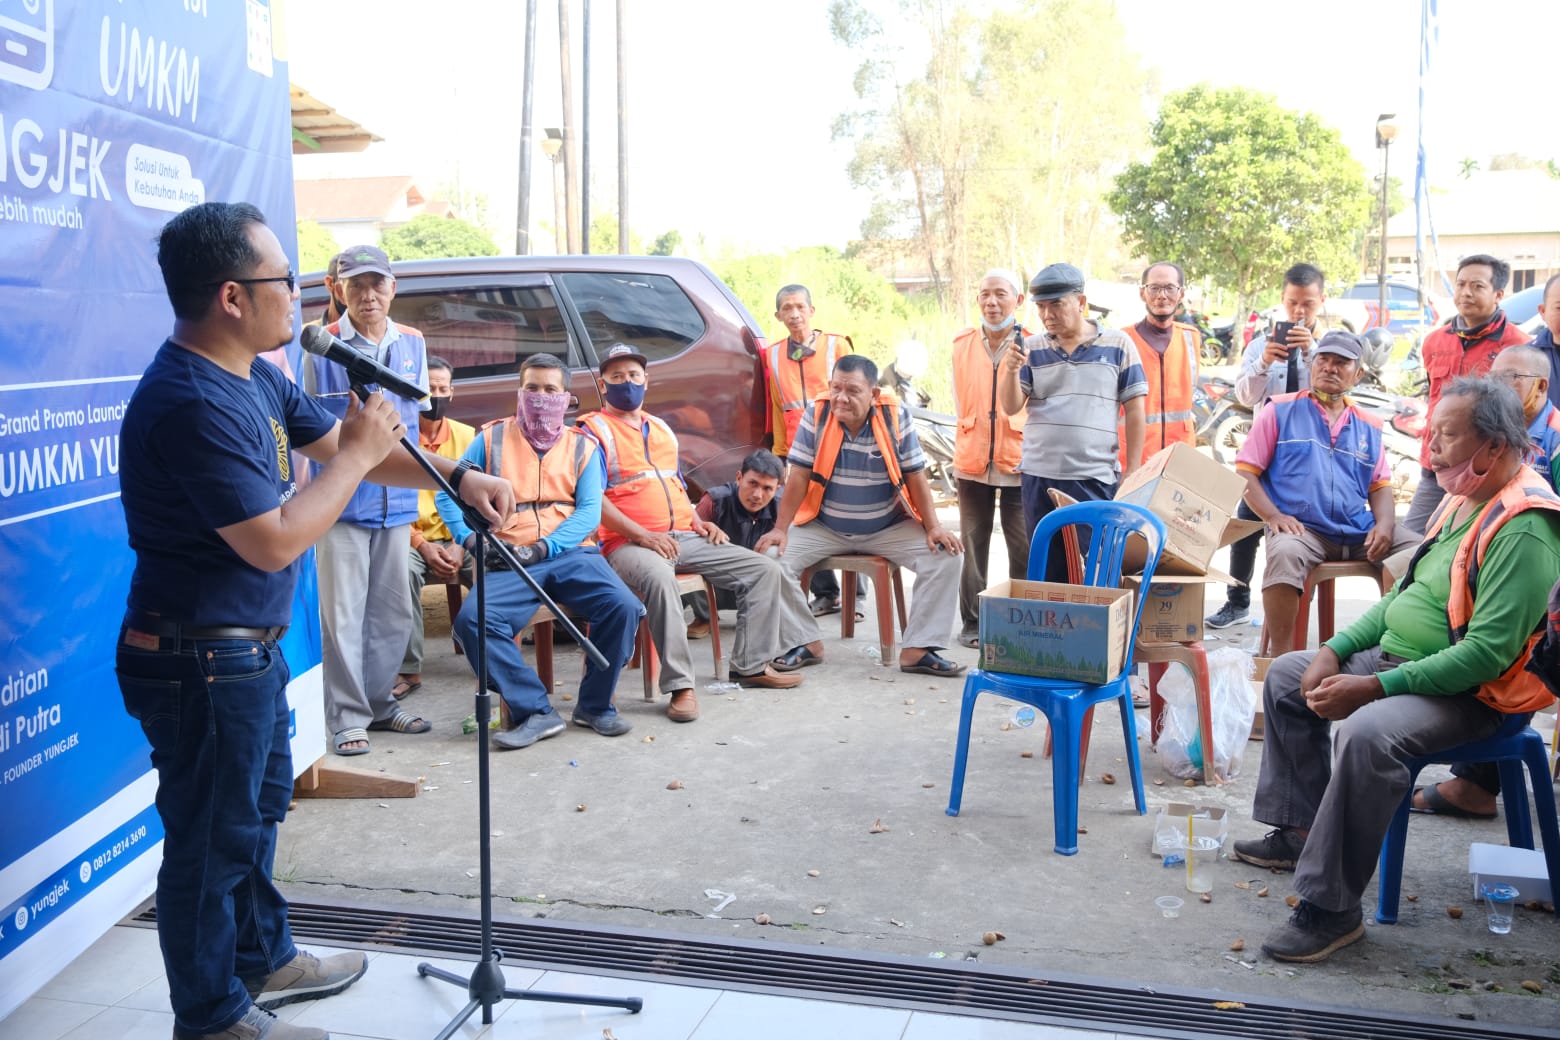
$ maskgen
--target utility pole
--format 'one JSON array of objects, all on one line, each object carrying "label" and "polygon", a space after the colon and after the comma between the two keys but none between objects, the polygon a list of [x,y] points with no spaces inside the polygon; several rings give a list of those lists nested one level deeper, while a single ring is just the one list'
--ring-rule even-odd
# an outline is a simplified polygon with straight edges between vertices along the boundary
[{"label": "utility pole", "polygon": [[525,255],[530,253],[529,225],[529,204],[532,155],[532,119],[534,76],[536,0],[527,0],[525,13],[523,86],[522,91],[522,123],[520,143],[516,230],[516,254]]},{"label": "utility pole", "polygon": [[625,24],[625,11],[627,0],[616,0],[617,104],[618,222],[618,249],[621,254],[629,253],[629,217],[627,161],[627,82]]},{"label": "utility pole", "polygon": [[569,12],[570,0],[559,0],[560,75],[562,95],[563,127],[563,161],[568,218],[567,237],[569,253],[577,254],[581,252],[578,173],[577,137],[575,128],[572,84],[571,39],[569,28]]},{"label": "utility pole", "polygon": [[582,122],[581,217],[583,252],[588,255],[591,251],[590,235],[591,231],[590,202],[591,82],[591,0],[582,0]]}]

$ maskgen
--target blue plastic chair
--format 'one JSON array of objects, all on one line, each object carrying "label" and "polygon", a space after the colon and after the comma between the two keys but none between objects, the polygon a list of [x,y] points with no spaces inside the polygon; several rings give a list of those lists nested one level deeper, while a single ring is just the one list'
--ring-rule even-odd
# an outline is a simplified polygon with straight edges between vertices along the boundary
[{"label": "blue plastic chair", "polygon": [[[1380,851],[1377,921],[1386,924],[1397,923],[1406,837],[1413,791],[1421,768],[1430,764],[1494,761],[1498,764],[1509,842],[1512,847],[1535,848],[1523,765],[1531,776],[1535,807],[1551,888],[1560,883],[1560,828],[1545,745],[1540,735],[1527,724],[1527,718],[1521,715],[1509,717],[1491,738],[1461,745],[1437,753],[1409,760],[1410,790],[1394,814]],[[1560,900],[1555,901],[1560,914]]]},{"label": "blue plastic chair", "polygon": [[[1119,676],[1099,686],[971,668],[964,686],[957,748],[947,815],[959,815],[975,701],[980,694],[988,692],[1032,706],[1045,714],[1053,732],[1053,795],[1056,854],[1076,854],[1081,732],[1085,714],[1097,704],[1114,698],[1119,703],[1135,803],[1140,816],[1146,812],[1129,679],[1133,672],[1133,653],[1144,597],[1138,596],[1127,640],[1124,667]],[[1041,520],[1033,534],[1028,566],[1029,580],[1042,580],[1053,536],[1066,527],[1081,526],[1090,529],[1091,537],[1079,584],[1108,588],[1119,587],[1128,538],[1139,535],[1148,548],[1142,573],[1152,576],[1167,535],[1162,521],[1136,505],[1108,501],[1078,503],[1054,510]]]}]

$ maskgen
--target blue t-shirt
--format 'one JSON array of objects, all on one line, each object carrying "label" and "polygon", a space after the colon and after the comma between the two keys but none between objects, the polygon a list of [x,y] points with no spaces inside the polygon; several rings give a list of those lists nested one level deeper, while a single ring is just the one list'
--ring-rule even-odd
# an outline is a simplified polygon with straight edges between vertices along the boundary
[{"label": "blue t-shirt", "polygon": [[199,355],[168,341],[163,344],[133,394],[122,425],[120,483],[130,545],[137,557],[128,599],[129,607],[191,625],[279,626],[289,623],[298,560],[274,574],[251,567],[222,539],[217,530],[269,512],[289,500],[299,490],[291,452],[293,445],[307,446],[329,433],[337,420],[298,389],[274,364],[257,358],[245,380]]}]

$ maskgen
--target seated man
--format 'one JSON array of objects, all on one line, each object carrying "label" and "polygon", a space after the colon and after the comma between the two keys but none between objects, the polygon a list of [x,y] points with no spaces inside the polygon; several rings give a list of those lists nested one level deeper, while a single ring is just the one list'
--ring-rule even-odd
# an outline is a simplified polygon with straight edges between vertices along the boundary
[{"label": "seated man", "polygon": [[[774,454],[764,449],[757,449],[742,460],[736,480],[707,490],[694,511],[701,520],[719,527],[733,544],[752,550],[761,537],[773,528],[777,509],[775,497],[783,477],[783,465]],[[711,623],[707,599],[703,594],[689,594],[683,598],[691,605],[695,619],[687,628],[689,639],[701,638],[708,634]],[[717,609],[736,609],[736,597],[727,589],[717,589]]]},{"label": "seated man", "polygon": [[[521,366],[521,388],[516,416],[486,427],[465,452],[461,465],[505,477],[514,487],[517,509],[494,533],[512,548],[533,579],[562,606],[590,620],[589,638],[610,664],[604,670],[587,660],[572,721],[608,737],[628,733],[632,724],[616,712],[612,697],[621,669],[629,659],[643,608],[603,559],[595,541],[605,478],[596,443],[582,431],[563,425],[570,401],[566,367],[552,354],[527,355]],[[493,744],[500,749],[520,749],[562,732],[566,725],[553,710],[546,690],[524,659],[513,637],[527,625],[540,604],[536,592],[495,553],[488,553],[485,584],[488,671],[514,725],[494,735]],[[477,596],[468,596],[452,626],[476,671]],[[476,538],[449,497],[441,492],[436,499],[440,514],[453,536],[474,553]]]},{"label": "seated man", "polygon": [[1544,628],[1550,589],[1560,575],[1560,498],[1522,462],[1529,445],[1520,405],[1508,387],[1484,380],[1458,379],[1443,393],[1429,430],[1431,463],[1447,496],[1401,581],[1360,619],[1317,651],[1289,653],[1271,665],[1263,687],[1267,731],[1252,815],[1276,828],[1263,838],[1235,842],[1234,856],[1259,866],[1295,870],[1294,887],[1300,898],[1288,923],[1268,938],[1261,949],[1277,960],[1316,962],[1364,935],[1360,899],[1375,869],[1389,822],[1408,791],[1407,759],[1491,736],[1509,714],[1526,716],[1554,700],[1537,676],[1523,669],[1533,644]]},{"label": "seated man", "polygon": [[[910,419],[898,402],[882,396],[875,364],[861,354],[840,358],[830,379],[829,397],[814,403],[791,445],[790,466],[775,529],[758,541],[759,552],[776,547],[795,588],[801,573],[828,555],[851,553],[879,555],[916,573],[916,583],[899,656],[901,671],[954,677],[965,669],[936,653],[950,645],[957,613],[961,541],[938,522],[920,446]],[[801,648],[786,659],[788,666],[808,653]]]},{"label": "seated man", "polygon": [[[667,715],[675,722],[690,722],[698,717],[692,661],[675,574],[695,573],[736,594],[738,614],[730,661],[730,679],[742,685],[781,689],[799,686],[802,677],[783,673],[801,666],[795,655],[805,649],[807,664],[822,660],[821,632],[796,581],[788,581],[776,561],[734,544],[720,528],[696,516],[680,473],[676,436],[665,422],[641,410],[647,386],[647,358],[626,344],[615,344],[605,353],[598,380],[606,407],[577,420],[601,445],[606,462],[607,487],[602,508],[601,545],[613,569],[645,604],[651,637],[662,660],[660,688],[671,695]],[[793,662],[782,667],[770,666],[782,653]]]},{"label": "seated man", "polygon": [[[445,585],[458,581],[469,587],[473,579],[473,565],[460,543],[454,540],[436,508],[434,490],[419,492],[417,519],[412,522],[409,568],[412,615],[412,627],[402,664],[391,692],[397,701],[421,689],[424,642],[424,626],[421,605],[422,590],[430,577]],[[429,408],[419,414],[419,445],[425,452],[456,460],[462,457],[476,435],[474,429],[445,415],[453,396],[451,364],[440,356],[429,356],[427,364],[430,397]]]},{"label": "seated man", "polygon": [[1395,530],[1392,488],[1379,425],[1344,396],[1359,378],[1362,343],[1352,332],[1328,332],[1315,347],[1310,364],[1310,389],[1276,396],[1262,409],[1236,459],[1236,468],[1247,480],[1246,502],[1267,525],[1268,545],[1263,581],[1264,655],[1275,657],[1290,651],[1301,592],[1310,569],[1323,562],[1364,559],[1380,564],[1390,553],[1410,547],[1416,539]]}]

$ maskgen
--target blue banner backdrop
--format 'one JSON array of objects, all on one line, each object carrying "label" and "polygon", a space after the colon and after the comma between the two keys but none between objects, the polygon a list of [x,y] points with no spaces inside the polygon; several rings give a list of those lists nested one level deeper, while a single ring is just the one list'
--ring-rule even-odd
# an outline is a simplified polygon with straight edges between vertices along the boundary
[{"label": "blue banner backdrop", "polygon": [[[0,433],[0,578],[7,592],[0,618],[0,891],[0,1017],[4,1016],[152,890],[162,828],[150,805],[156,782],[139,728],[123,711],[113,671],[113,644],[132,566],[118,494],[119,430],[125,404],[173,321],[155,260],[155,234],[172,214],[207,199],[258,204],[285,245],[294,243],[290,102],[286,66],[273,47],[270,4],[259,0],[0,0]],[[300,687],[318,693],[319,642],[311,569],[294,610],[300,624],[284,649]],[[315,725],[306,726],[315,754],[321,744]]]}]

